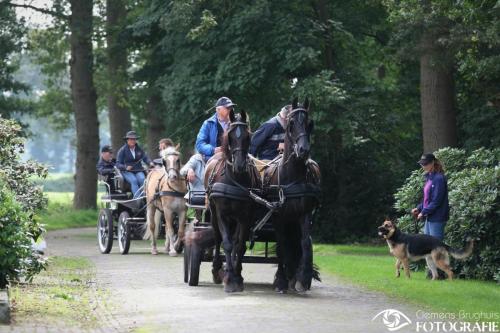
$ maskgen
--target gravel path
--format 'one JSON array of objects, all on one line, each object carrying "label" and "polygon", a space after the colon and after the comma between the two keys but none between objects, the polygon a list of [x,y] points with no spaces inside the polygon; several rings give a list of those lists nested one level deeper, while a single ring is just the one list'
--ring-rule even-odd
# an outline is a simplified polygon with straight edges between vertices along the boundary
[{"label": "gravel path", "polygon": [[[144,332],[302,332],[389,332],[379,319],[371,321],[375,315],[384,309],[397,309],[407,314],[413,320],[415,309],[388,298],[378,293],[368,292],[344,283],[324,274],[322,283],[314,282],[311,291],[304,295],[292,293],[283,295],[275,293],[270,285],[276,268],[271,265],[244,264],[245,292],[237,294],[224,294],[221,285],[211,283],[210,264],[202,263],[199,287],[189,287],[183,281],[183,261],[181,256],[173,258],[163,253],[157,256],[150,255],[148,243],[141,241],[132,242],[130,255],[119,255],[116,243],[111,254],[103,255],[99,253],[95,236],[95,229],[72,229],[52,232],[47,237],[48,255],[73,256],[84,256],[96,264],[98,287],[107,290],[106,306],[101,307],[99,319],[102,324],[101,332],[129,332],[137,330]],[[67,328],[47,328],[36,330],[40,332],[63,332],[78,331]],[[8,331],[15,332],[24,330],[11,327]],[[403,328],[397,332],[406,332]]]}]

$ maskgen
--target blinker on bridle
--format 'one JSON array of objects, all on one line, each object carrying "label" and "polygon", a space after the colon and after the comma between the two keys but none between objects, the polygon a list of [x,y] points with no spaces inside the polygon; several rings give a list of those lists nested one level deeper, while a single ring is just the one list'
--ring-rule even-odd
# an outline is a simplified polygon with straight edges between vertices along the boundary
[{"label": "blinker on bridle", "polygon": [[[243,126],[248,129],[248,123],[240,121],[230,122],[230,126],[227,132],[229,137],[230,133],[235,130],[236,132],[236,136],[239,140],[242,134],[242,131],[241,126]],[[233,157],[236,152],[241,151],[244,149],[239,147],[237,148],[231,148],[228,144],[228,148],[230,152],[231,156],[231,161],[227,161],[228,165],[232,165],[233,163],[234,158]]]}]

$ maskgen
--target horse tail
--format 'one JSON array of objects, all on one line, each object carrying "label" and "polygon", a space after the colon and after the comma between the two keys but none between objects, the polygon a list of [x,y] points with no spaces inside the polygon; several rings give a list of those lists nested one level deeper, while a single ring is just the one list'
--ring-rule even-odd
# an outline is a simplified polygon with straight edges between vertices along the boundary
[{"label": "horse tail", "polygon": [[315,264],[313,264],[313,274],[312,276],[314,280],[321,282],[320,274],[319,269],[319,267]]}]

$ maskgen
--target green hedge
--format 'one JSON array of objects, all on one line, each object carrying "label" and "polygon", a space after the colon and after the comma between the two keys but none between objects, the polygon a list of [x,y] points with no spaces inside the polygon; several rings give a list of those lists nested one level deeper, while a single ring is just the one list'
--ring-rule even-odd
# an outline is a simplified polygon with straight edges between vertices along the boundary
[{"label": "green hedge", "polygon": [[43,194],[42,189],[34,184],[32,180],[34,176],[44,178],[47,174],[47,169],[35,161],[22,162],[20,156],[23,150],[24,139],[20,125],[14,121],[0,118],[0,288],[4,288],[9,282],[23,277],[29,281],[34,275],[44,269],[46,264],[45,259],[32,251],[31,243],[39,238],[44,231],[37,215],[46,205],[47,201]]},{"label": "green hedge", "polygon": [[[445,168],[449,186],[450,218],[445,230],[445,242],[453,247],[462,248],[468,238],[476,240],[473,255],[464,261],[453,260],[452,263],[454,272],[461,277],[500,281],[500,197],[499,193],[500,181],[500,149],[489,150],[485,149],[479,149],[469,153],[461,149],[445,148],[435,152],[436,157],[442,161]],[[399,212],[404,214],[400,219],[400,228],[406,231],[413,232],[414,224],[410,212],[422,198],[422,190],[424,182],[422,170],[415,170],[395,195],[396,201],[395,207]]]}]

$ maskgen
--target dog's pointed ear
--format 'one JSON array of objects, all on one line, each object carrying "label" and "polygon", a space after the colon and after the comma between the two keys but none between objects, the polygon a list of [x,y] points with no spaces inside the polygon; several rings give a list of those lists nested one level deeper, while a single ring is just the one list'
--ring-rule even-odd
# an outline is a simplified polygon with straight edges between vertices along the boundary
[{"label": "dog's pointed ear", "polygon": [[306,111],[309,111],[310,102],[308,97],[307,96],[304,102],[304,106],[303,106]]},{"label": "dog's pointed ear", "polygon": [[236,118],[235,114],[233,109],[231,109],[229,114],[230,122],[235,122]]},{"label": "dog's pointed ear", "polygon": [[175,146],[175,150],[178,151],[179,151],[180,147],[180,143],[179,143]]},{"label": "dog's pointed ear", "polygon": [[298,105],[298,97],[295,97],[292,102],[292,110],[297,109]]}]

